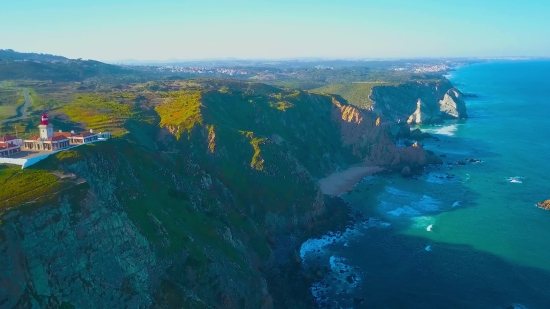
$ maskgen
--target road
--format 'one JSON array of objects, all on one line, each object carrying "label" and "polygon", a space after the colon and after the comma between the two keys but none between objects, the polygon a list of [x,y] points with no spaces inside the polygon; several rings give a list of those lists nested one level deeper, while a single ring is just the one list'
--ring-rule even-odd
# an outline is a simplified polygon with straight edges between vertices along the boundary
[{"label": "road", "polygon": [[[25,101],[25,103],[18,110],[21,112],[18,112],[19,116],[1,121],[0,120],[0,125],[6,123],[23,119],[28,117],[27,114],[27,110],[31,103],[30,95],[26,89],[20,89],[23,93]],[[4,83],[3,87],[4,85],[5,87],[5,81]]]}]

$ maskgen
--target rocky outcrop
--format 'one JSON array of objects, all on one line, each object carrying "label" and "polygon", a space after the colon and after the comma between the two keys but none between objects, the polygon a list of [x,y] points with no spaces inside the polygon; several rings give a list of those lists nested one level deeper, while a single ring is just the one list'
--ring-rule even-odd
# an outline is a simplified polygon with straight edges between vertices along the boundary
[{"label": "rocky outcrop", "polygon": [[550,210],[550,200],[548,200],[541,202],[537,203],[537,207],[548,210]]},{"label": "rocky outcrop", "polygon": [[395,168],[407,165],[413,167],[424,166],[427,162],[426,152],[417,144],[406,147],[398,147],[391,137],[390,124],[381,117],[377,117],[375,113],[369,111],[361,110],[353,106],[341,104],[338,100],[333,99],[334,108],[332,114],[332,119],[339,124],[343,145],[351,147],[353,154],[362,158],[364,163],[368,165],[390,166]]},{"label": "rocky outcrop", "polygon": [[374,102],[373,109],[379,113],[384,115],[388,120],[398,122],[406,122],[410,124],[429,123],[433,123],[440,122],[445,119],[456,119],[467,118],[466,109],[462,94],[447,80],[439,80],[435,81],[423,81],[409,82],[393,86],[377,86],[373,88],[370,98]]},{"label": "rocky outcrop", "polygon": [[[0,229],[0,308],[221,308],[232,309],[265,308],[308,308],[311,296],[303,284],[295,252],[302,242],[314,233],[326,231],[327,226],[347,221],[348,209],[321,193],[316,178],[358,163],[385,166],[408,175],[416,168],[436,162],[434,154],[424,150],[417,142],[407,147],[398,147],[391,136],[390,123],[385,116],[351,106],[339,97],[315,95],[299,91],[288,92],[274,87],[234,82],[228,92],[206,91],[188,101],[184,92],[166,109],[156,109],[155,122],[138,122],[139,131],[95,145],[75,148],[73,158],[52,156],[36,165],[37,169],[74,175],[83,180],[45,198],[31,197],[2,215]],[[187,114],[179,113],[194,101],[196,123],[190,123]]]}]

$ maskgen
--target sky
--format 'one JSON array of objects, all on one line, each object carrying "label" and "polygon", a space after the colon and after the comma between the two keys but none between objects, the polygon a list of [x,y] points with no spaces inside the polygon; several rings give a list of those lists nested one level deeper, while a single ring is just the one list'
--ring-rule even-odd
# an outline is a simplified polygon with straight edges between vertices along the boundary
[{"label": "sky", "polygon": [[276,59],[310,57],[337,58],[472,57],[531,56],[550,56],[550,0],[463,0],[457,1],[435,0],[226,0],[27,0],[3,0],[0,6],[0,49],[13,49],[17,51],[48,53],[74,58],[92,59],[110,62],[129,59],[142,60],[188,60],[220,58],[265,58]]}]

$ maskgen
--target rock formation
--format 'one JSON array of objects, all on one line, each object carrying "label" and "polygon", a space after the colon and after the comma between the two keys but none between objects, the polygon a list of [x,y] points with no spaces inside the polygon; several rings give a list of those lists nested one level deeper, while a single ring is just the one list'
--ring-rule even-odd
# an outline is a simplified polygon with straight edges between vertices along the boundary
[{"label": "rock formation", "polygon": [[[342,202],[322,194],[316,179],[356,164],[385,166],[405,174],[440,159],[417,143],[407,147],[398,147],[394,142],[386,116],[356,108],[337,97],[285,90],[261,84],[234,82],[220,82],[195,92],[166,93],[166,101],[142,109],[151,119],[134,119],[124,124],[129,134],[95,145],[76,148],[70,155],[53,155],[37,164],[33,170],[2,168],[0,172],[12,173],[4,185],[17,185],[34,172],[73,174],[82,181],[53,183],[51,195],[33,196],[31,191],[11,199],[0,200],[3,212],[0,230],[0,303],[3,308],[239,308],[306,308],[311,301],[309,289],[301,278],[296,249],[311,235],[348,220],[348,210]],[[410,115],[409,111],[400,112],[400,105],[387,109],[399,115]],[[223,84],[229,91],[216,91]],[[427,102],[428,93],[421,98]]]},{"label": "rock formation", "polygon": [[393,86],[377,86],[373,88],[370,98],[374,102],[373,109],[386,116],[389,121],[402,122],[406,122],[410,124],[429,123],[435,123],[440,122],[445,119],[454,119],[467,118],[466,109],[462,94],[446,79],[435,81],[423,81],[409,82]]},{"label": "rock formation", "polygon": [[550,199],[542,202],[537,203],[537,205],[538,207],[543,209],[550,210]]}]

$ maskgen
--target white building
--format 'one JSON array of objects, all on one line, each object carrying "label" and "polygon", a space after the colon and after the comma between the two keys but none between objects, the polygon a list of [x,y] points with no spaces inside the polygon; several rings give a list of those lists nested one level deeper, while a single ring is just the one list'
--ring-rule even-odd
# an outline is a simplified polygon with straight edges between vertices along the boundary
[{"label": "white building", "polygon": [[32,137],[23,141],[23,149],[27,150],[44,151],[54,151],[66,148],[75,145],[79,145],[93,142],[99,139],[106,139],[110,138],[110,132],[100,133],[94,133],[92,129],[88,132],[80,133],[75,133],[74,131],[68,132],[54,132],[53,125],[49,123],[48,115],[42,114],[41,124],[38,126],[40,134]]}]

